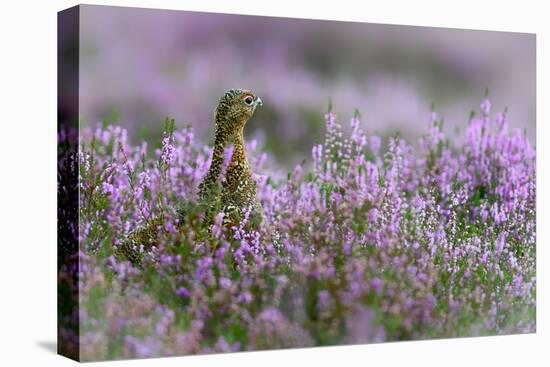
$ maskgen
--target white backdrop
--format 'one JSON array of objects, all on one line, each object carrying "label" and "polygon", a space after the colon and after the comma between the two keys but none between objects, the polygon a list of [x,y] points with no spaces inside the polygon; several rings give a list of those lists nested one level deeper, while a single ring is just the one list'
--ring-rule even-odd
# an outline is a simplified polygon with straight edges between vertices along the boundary
[{"label": "white backdrop", "polygon": [[[2,1],[0,13],[0,163],[0,365],[63,366],[75,363],[55,354],[56,322],[56,12],[76,4],[72,1]],[[550,33],[543,2],[523,0],[505,4],[501,1],[392,1],[388,0],[372,2],[341,0],[327,3],[272,0],[191,1],[147,0],[89,1],[94,4],[134,6],[203,11],[372,22],[537,33],[537,69],[538,233],[537,267],[538,271],[538,333],[534,335],[455,339],[423,342],[406,342],[359,346],[319,348],[299,350],[109,362],[99,365],[174,366],[285,366],[305,364],[323,366],[348,365],[401,365],[444,366],[487,365],[509,366],[516,365],[538,366],[548,362],[549,329],[548,312],[548,271],[541,264],[548,261],[548,250],[545,246],[549,239],[548,214],[548,147],[550,108],[543,103],[549,101]]]}]

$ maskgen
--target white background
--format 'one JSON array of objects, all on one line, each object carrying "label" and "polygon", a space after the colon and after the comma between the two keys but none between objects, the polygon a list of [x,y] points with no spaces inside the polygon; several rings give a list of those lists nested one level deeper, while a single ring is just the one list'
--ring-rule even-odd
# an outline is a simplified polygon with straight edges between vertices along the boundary
[{"label": "white background", "polygon": [[[62,366],[76,363],[55,354],[56,320],[56,12],[76,4],[72,1],[48,0],[44,1],[4,1],[0,7],[0,307],[0,365],[5,366]],[[306,2],[273,0],[189,1],[143,0],[139,1],[90,1],[94,4],[120,5],[203,11],[372,22],[537,33],[537,131],[538,267],[538,333],[531,335],[457,339],[423,342],[406,342],[359,346],[319,348],[297,350],[110,362],[98,365],[175,366],[287,366],[305,364],[324,366],[346,365],[475,366],[550,365],[548,308],[548,270],[541,265],[549,260],[547,245],[549,237],[548,201],[549,117],[549,93],[550,36],[544,1],[448,1],[331,1],[323,4],[319,1]]]}]

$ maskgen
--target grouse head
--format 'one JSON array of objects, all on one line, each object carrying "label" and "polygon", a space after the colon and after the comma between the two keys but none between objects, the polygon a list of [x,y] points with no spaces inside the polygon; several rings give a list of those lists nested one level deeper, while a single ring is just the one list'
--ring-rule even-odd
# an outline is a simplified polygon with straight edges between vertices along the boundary
[{"label": "grouse head", "polygon": [[220,138],[227,142],[234,137],[236,133],[241,133],[246,123],[253,115],[257,107],[262,105],[262,100],[250,90],[240,89],[231,89],[224,94],[221,98],[216,109],[215,115],[216,125],[216,135]]}]

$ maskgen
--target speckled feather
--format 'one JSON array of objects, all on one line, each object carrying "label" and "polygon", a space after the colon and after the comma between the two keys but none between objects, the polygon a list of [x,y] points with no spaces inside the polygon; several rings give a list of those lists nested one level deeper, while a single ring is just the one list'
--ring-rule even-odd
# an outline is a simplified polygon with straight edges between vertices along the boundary
[{"label": "speckled feather", "polygon": [[139,264],[146,252],[150,251],[152,247],[156,245],[158,237],[159,231],[164,230],[165,217],[161,215],[150,218],[141,226],[130,232],[127,236],[115,249],[115,255],[117,258],[126,259],[135,264]]}]

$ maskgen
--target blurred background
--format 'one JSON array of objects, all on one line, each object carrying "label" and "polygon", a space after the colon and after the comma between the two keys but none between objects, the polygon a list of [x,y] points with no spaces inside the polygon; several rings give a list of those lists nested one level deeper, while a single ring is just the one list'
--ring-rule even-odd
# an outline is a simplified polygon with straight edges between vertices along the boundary
[{"label": "blurred background", "polygon": [[84,124],[93,127],[99,122],[118,124],[128,129],[133,143],[146,138],[151,148],[159,146],[165,117],[174,117],[178,127],[192,125],[199,140],[207,144],[213,141],[213,111],[221,95],[229,88],[251,88],[265,102],[245,128],[246,136],[258,138],[282,165],[289,167],[311,156],[311,147],[323,139],[324,119],[330,96],[334,110],[345,126],[357,107],[361,113],[363,125],[369,133],[387,136],[399,131],[401,135],[413,140],[425,131],[432,103],[449,132],[467,127],[470,110],[477,109],[488,87],[494,111],[508,108],[509,125],[525,129],[533,145],[535,141],[535,37],[531,34],[463,30],[251,16],[81,5],[80,113]]}]

